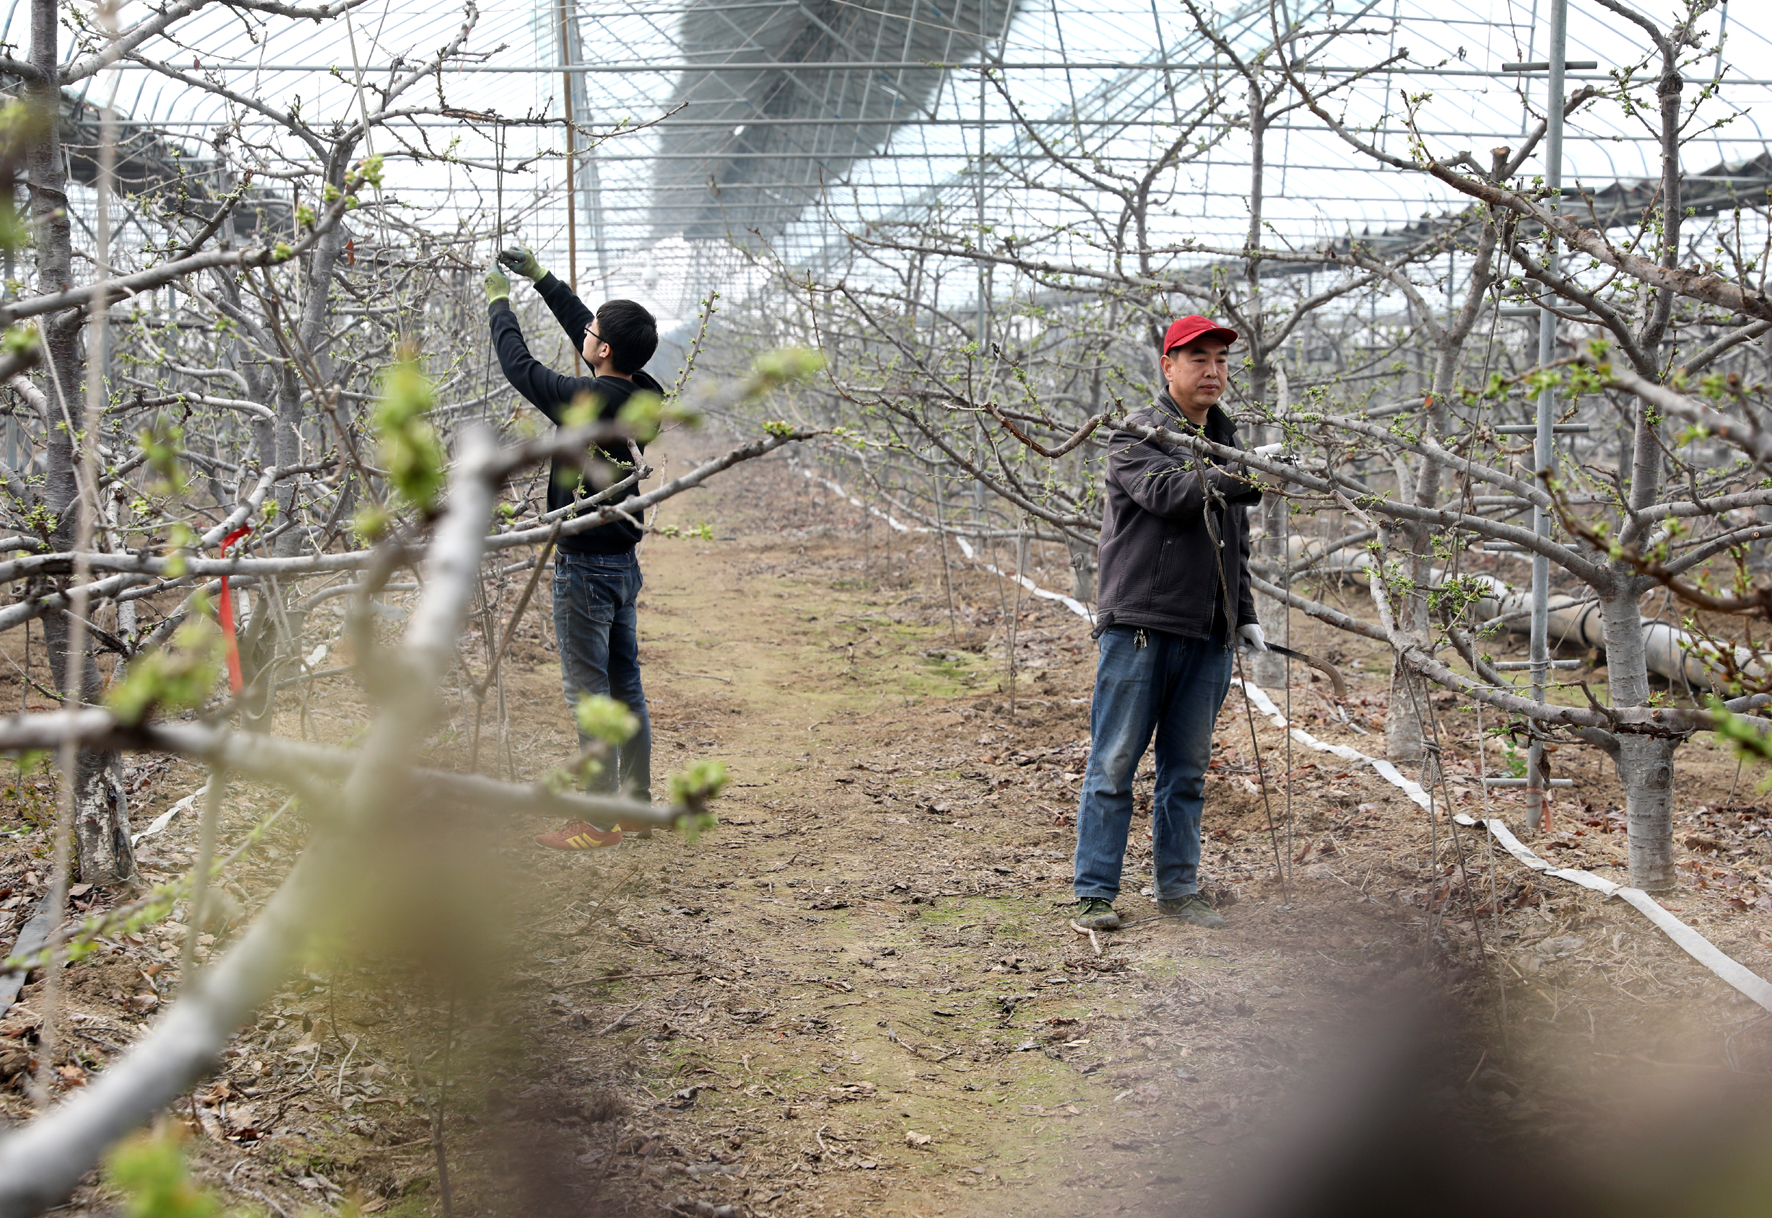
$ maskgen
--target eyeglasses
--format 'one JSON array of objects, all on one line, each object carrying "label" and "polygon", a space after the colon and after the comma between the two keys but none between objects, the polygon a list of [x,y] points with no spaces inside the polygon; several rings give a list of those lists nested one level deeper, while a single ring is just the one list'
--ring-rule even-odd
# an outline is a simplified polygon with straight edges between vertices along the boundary
[{"label": "eyeglasses", "polygon": [[595,324],[594,321],[591,326],[587,326],[586,337],[595,341],[597,345],[601,345],[604,341],[600,334],[593,328]]}]

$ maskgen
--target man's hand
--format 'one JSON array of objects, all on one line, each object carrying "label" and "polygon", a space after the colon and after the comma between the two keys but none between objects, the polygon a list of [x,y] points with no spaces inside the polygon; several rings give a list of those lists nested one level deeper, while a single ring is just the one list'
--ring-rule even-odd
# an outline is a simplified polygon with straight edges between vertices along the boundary
[{"label": "man's hand", "polygon": [[495,268],[488,272],[483,281],[486,297],[489,304],[501,300],[509,301],[511,286],[509,279]]},{"label": "man's hand", "polygon": [[1262,628],[1258,623],[1249,623],[1239,627],[1238,632],[1251,652],[1268,652],[1268,648]]},{"label": "man's hand", "polygon": [[498,255],[497,261],[512,272],[523,276],[535,283],[548,273],[540,265],[532,251],[526,247],[514,246],[507,248]]},{"label": "man's hand", "polygon": [[1250,479],[1246,466],[1239,462],[1228,465],[1208,465],[1206,477],[1218,494],[1222,495],[1227,503],[1234,505],[1247,504],[1259,501],[1261,494],[1260,487]]}]

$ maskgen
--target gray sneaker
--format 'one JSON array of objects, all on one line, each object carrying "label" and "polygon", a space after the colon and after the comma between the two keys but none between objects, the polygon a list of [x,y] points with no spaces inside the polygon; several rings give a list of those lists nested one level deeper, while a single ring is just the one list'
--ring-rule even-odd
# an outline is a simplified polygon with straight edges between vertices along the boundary
[{"label": "gray sneaker", "polygon": [[1122,924],[1120,916],[1114,909],[1111,901],[1099,898],[1089,898],[1079,901],[1079,911],[1072,923],[1084,930],[1118,930]]},{"label": "gray sneaker", "polygon": [[1208,928],[1219,928],[1225,926],[1225,919],[1198,893],[1171,899],[1160,899],[1156,902],[1163,915],[1178,918],[1193,925]]}]

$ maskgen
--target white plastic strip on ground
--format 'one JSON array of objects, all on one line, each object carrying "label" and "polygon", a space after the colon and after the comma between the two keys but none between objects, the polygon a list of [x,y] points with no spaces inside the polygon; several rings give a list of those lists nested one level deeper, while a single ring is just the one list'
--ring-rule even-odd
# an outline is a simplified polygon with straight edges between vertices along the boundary
[{"label": "white plastic strip on ground", "polygon": [[[1530,869],[1623,900],[1638,910],[1697,962],[1764,1009],[1772,1012],[1772,985],[1730,957],[1640,889],[1622,886],[1585,871],[1554,867],[1519,841],[1500,819],[1479,820],[1464,814],[1455,814],[1453,820],[1463,827],[1485,827],[1510,855]],[[1371,757],[1349,746],[1324,742],[1303,729],[1291,726],[1266,692],[1251,682],[1234,680],[1269,721],[1300,744],[1315,751],[1331,754],[1351,763],[1367,765],[1425,810],[1431,810],[1432,799],[1420,784],[1406,777],[1389,760]],[[1020,581],[1033,595],[1062,603],[1073,612],[1093,624],[1093,614],[1075,599],[1038,587],[1024,577]],[[804,476],[823,483],[857,507],[867,506],[845,494],[841,486],[800,467]],[[866,509],[901,531],[912,531],[872,507]],[[976,562],[972,548],[964,539],[955,538],[967,558]],[[990,572],[1013,579],[990,564],[984,564]]]},{"label": "white plastic strip on ground", "polygon": [[[1037,598],[1055,601],[1062,604],[1069,610],[1093,624],[1093,613],[1075,598],[1037,586],[1030,578],[1002,571],[993,564],[979,561],[973,547],[962,537],[956,535],[954,539],[966,559],[979,565],[992,574],[1019,582],[1024,589]],[[857,508],[861,508],[886,522],[891,528],[904,533],[913,532],[927,534],[933,531],[924,526],[909,526],[849,495],[841,485],[833,480],[823,478],[804,466],[796,466],[803,476],[824,486]]]},{"label": "white plastic strip on ground", "polygon": [[1458,824],[1468,827],[1484,826],[1511,856],[1534,871],[1569,881],[1611,897],[1624,900],[1643,914],[1689,955],[1735,989],[1765,1009],[1772,1011],[1772,985],[1727,955],[1642,890],[1621,885],[1584,871],[1555,867],[1538,856],[1515,837],[1499,819],[1478,820],[1460,813],[1453,818]]},{"label": "white plastic strip on ground", "polygon": [[994,565],[987,562],[980,562],[975,556],[973,548],[964,538],[956,536],[954,539],[967,559],[979,564],[986,570],[1001,577],[1016,581],[1034,597],[1058,602],[1093,625],[1094,620],[1092,610],[1072,597],[1040,587],[1029,578],[1002,571]]},{"label": "white plastic strip on ground", "polygon": [[207,789],[206,785],[179,800],[141,831],[130,836],[132,848],[143,839],[156,834],[163,830],[179,813],[190,808],[193,802]]},{"label": "white plastic strip on ground", "polygon": [[[1518,840],[1500,819],[1479,820],[1461,813],[1452,817],[1461,827],[1485,827],[1511,856],[1533,870],[1630,903],[1694,959],[1732,987],[1767,1010],[1772,1010],[1772,985],[1730,957],[1640,889],[1623,886],[1585,871],[1553,867]],[[1276,727],[1288,731],[1293,739],[1313,750],[1330,753],[1348,761],[1367,764],[1423,809],[1432,810],[1430,795],[1418,784],[1401,774],[1388,760],[1371,757],[1347,746],[1324,743],[1302,729],[1290,726],[1266,693],[1252,683],[1242,683],[1251,700]]]},{"label": "white plastic strip on ground", "polygon": [[1329,753],[1352,763],[1369,765],[1384,779],[1400,789],[1414,802],[1425,810],[1432,810],[1431,798],[1419,783],[1406,777],[1388,760],[1369,756],[1349,746],[1324,742],[1305,730],[1290,726],[1282,713],[1266,692],[1253,683],[1233,678],[1232,684],[1240,684],[1251,700],[1276,728],[1288,731],[1293,740],[1315,751]]}]

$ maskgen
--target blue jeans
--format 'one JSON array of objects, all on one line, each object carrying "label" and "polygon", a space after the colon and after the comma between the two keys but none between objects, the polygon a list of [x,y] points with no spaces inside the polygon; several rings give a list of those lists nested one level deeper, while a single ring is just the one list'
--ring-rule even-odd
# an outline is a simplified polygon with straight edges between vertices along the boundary
[{"label": "blue jeans", "polygon": [[[555,628],[560,651],[565,701],[575,711],[581,694],[607,695],[625,704],[639,720],[639,731],[606,762],[604,771],[588,785],[593,793],[625,792],[641,800],[650,800],[651,731],[639,664],[636,602],[643,583],[637,556],[631,551],[620,554],[557,554],[553,604]],[[581,748],[589,741],[580,733]]]},{"label": "blue jeans", "polygon": [[1197,892],[1205,770],[1209,762],[1214,724],[1228,688],[1233,660],[1222,641],[1125,627],[1103,630],[1091,716],[1091,748],[1079,808],[1074,890],[1077,899],[1114,899],[1118,894],[1134,800],[1133,776],[1154,732],[1156,777],[1152,813],[1155,896],[1169,900]]}]

